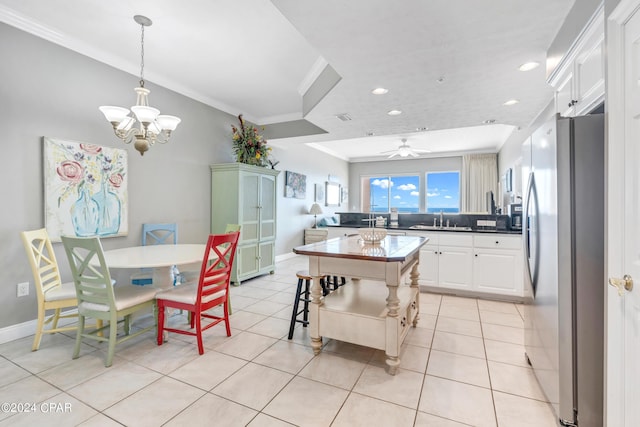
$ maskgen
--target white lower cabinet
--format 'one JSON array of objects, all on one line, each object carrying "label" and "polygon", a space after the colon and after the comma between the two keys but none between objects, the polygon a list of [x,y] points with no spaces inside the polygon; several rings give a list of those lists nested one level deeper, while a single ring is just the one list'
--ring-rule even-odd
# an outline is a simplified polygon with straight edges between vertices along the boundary
[{"label": "white lower cabinet", "polygon": [[438,266],[438,286],[447,288],[454,289],[472,290],[472,265],[473,267],[472,249],[468,247],[440,246],[438,255],[439,259]]},{"label": "white lower cabinet", "polygon": [[420,252],[420,261],[418,269],[420,274],[419,279],[420,284],[431,286],[438,286],[439,257],[438,255],[439,249],[437,245],[425,244]]},{"label": "white lower cabinet", "polygon": [[429,237],[429,242],[420,250],[419,283],[426,286],[437,288],[520,297],[523,296],[523,262],[520,235],[437,232],[412,232],[408,234]]},{"label": "white lower cabinet", "polygon": [[495,235],[497,236],[474,236],[474,248],[473,271],[474,288],[481,291],[508,295],[523,296],[523,260],[520,236]]}]

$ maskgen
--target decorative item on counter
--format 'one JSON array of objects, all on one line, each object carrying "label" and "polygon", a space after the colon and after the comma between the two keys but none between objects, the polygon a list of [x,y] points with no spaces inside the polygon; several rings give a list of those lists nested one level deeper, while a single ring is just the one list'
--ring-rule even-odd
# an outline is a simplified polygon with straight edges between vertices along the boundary
[{"label": "decorative item on counter", "polygon": [[365,243],[375,244],[376,243],[380,243],[380,241],[384,240],[387,234],[386,229],[382,228],[361,228],[357,230]]},{"label": "decorative item on counter", "polygon": [[397,227],[398,225],[398,210],[396,207],[392,207],[390,211],[390,226],[393,227]]},{"label": "decorative item on counter", "polygon": [[266,167],[269,164],[273,169],[277,163],[270,162],[268,158],[271,152],[271,147],[267,147],[267,142],[258,132],[258,128],[244,121],[241,113],[238,117],[239,121],[239,128],[232,124],[233,137],[232,135],[234,154],[235,152],[237,162],[247,164]]},{"label": "decorative item on counter", "polygon": [[384,217],[380,216],[378,216],[377,218],[376,216],[375,227],[381,228],[384,228],[386,225],[386,220]]}]

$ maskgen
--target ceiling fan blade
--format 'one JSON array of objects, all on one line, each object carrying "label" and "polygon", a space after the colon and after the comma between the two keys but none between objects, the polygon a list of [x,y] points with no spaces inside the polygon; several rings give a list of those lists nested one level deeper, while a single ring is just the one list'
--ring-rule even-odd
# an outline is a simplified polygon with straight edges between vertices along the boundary
[{"label": "ceiling fan blade", "polygon": [[395,150],[390,150],[377,153],[379,154],[387,154],[397,152],[397,149],[393,149]]},{"label": "ceiling fan blade", "polygon": [[408,154],[413,157],[419,157],[419,153],[418,155],[415,151],[409,151]]},{"label": "ceiling fan blade", "polygon": [[399,155],[399,154],[397,151],[395,152],[386,158],[390,159],[394,157]]}]

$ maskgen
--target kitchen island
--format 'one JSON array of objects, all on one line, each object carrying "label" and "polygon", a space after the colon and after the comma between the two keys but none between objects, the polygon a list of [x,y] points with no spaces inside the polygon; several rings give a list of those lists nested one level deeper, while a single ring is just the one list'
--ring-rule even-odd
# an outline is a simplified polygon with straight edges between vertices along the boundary
[{"label": "kitchen island", "polygon": [[[328,240],[295,248],[294,253],[309,256],[309,272],[313,279],[309,312],[309,323],[312,349],[318,355],[322,347],[322,337],[330,338],[384,350],[389,373],[394,376],[400,363],[399,357],[401,345],[411,325],[416,326],[419,319],[419,289],[418,285],[420,248],[428,242],[428,238],[416,236],[388,236],[378,244],[365,243],[359,235]],[[352,278],[351,282],[323,298],[320,279],[329,274]],[[408,274],[410,279],[410,286],[405,285],[404,278]]]}]

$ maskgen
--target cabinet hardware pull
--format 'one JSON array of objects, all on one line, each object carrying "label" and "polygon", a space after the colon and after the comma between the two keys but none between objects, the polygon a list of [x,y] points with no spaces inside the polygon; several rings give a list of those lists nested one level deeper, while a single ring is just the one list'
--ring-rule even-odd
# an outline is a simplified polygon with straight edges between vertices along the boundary
[{"label": "cabinet hardware pull", "polygon": [[407,323],[406,321],[406,317],[403,317],[401,321],[401,326],[404,328],[405,327]]},{"label": "cabinet hardware pull", "polygon": [[499,244],[499,241],[496,241],[495,244]]}]

